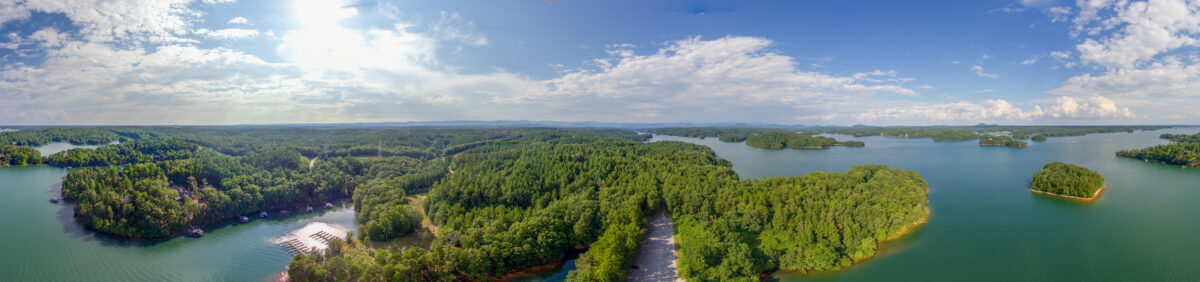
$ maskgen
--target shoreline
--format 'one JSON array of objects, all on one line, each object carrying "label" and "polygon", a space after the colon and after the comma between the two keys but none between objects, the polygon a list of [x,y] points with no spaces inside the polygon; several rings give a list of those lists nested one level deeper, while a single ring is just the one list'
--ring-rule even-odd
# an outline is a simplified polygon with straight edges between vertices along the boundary
[{"label": "shoreline", "polygon": [[1101,194],[1107,189],[1107,184],[1104,184],[1101,188],[1094,192],[1092,196],[1088,198],[1066,195],[1049,192],[1035,190],[1031,188],[1029,190],[1035,193],[1041,194],[1058,197],[1079,201],[1084,202],[1092,202],[1098,199]]},{"label": "shoreline", "polygon": [[[931,212],[927,204],[925,207],[925,212],[924,216],[917,221],[905,226],[899,231],[895,234],[889,237],[879,240],[879,242],[884,242],[893,240],[898,239],[910,233],[915,229],[920,226],[928,222]],[[870,256],[874,258],[874,255]]]}]

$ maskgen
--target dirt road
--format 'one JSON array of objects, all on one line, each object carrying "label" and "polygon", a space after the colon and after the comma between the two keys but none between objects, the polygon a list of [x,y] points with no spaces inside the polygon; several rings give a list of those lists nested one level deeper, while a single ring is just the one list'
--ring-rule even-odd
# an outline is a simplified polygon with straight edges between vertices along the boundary
[{"label": "dirt road", "polygon": [[650,226],[646,233],[646,237],[639,247],[638,255],[635,259],[634,265],[628,272],[628,281],[680,281],[677,276],[674,238],[672,221],[665,213],[661,213],[650,219]]}]

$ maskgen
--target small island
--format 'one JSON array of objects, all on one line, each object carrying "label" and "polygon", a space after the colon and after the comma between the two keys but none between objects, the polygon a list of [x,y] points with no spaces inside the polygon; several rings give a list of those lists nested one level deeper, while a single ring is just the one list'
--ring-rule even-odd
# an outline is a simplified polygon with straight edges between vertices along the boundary
[{"label": "small island", "polygon": [[802,149],[825,149],[834,146],[841,146],[862,147],[866,144],[860,141],[838,141],[832,138],[811,135],[792,132],[778,131],[771,131],[747,137],[744,142],[750,146],[765,149],[781,149],[785,148]]},{"label": "small island", "polygon": [[1097,199],[1106,186],[1103,177],[1094,171],[1072,164],[1060,162],[1053,162],[1046,165],[1034,175],[1031,185],[1031,192],[1046,194],[1068,198],[1089,201]]},{"label": "small island", "polygon": [[719,140],[723,142],[742,142],[746,140],[749,136],[749,134],[741,133],[728,133],[719,135]]},{"label": "small island", "polygon": [[1019,140],[1016,140],[1009,136],[1000,136],[988,134],[981,134],[979,144],[981,146],[1005,146],[1017,148],[1021,148],[1027,146],[1027,143]]}]

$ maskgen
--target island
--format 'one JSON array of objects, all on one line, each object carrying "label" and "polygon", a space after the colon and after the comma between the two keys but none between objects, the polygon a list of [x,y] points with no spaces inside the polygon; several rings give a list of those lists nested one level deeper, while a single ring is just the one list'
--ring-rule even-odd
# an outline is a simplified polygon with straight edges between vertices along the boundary
[{"label": "island", "polygon": [[838,141],[833,138],[815,136],[793,132],[779,131],[769,131],[763,133],[751,136],[745,139],[745,144],[754,147],[764,149],[781,149],[785,148],[800,149],[824,149],[836,146],[862,147],[866,144],[860,141]]},{"label": "island", "polygon": [[1001,136],[988,134],[984,134],[980,136],[979,146],[1004,146],[1018,148],[1022,148],[1027,146],[1027,143],[1019,140],[1016,140],[1009,136]]},{"label": "island", "polygon": [[1046,165],[1040,170],[1034,174],[1031,184],[1031,191],[1056,196],[1087,201],[1091,201],[1098,198],[1106,186],[1105,182],[1102,176],[1092,170],[1072,164],[1061,162],[1053,162]]},{"label": "island", "polygon": [[1043,142],[1047,140],[1047,136],[1042,134],[1035,134],[1037,135],[1033,135],[1030,139],[1033,141],[1039,142]]},{"label": "island", "polygon": [[1183,167],[1200,167],[1200,133],[1191,135],[1179,134],[1162,134],[1160,138],[1171,140],[1171,144],[1159,145],[1141,149],[1125,150],[1116,152],[1117,156],[1158,162],[1171,165],[1177,165]]}]

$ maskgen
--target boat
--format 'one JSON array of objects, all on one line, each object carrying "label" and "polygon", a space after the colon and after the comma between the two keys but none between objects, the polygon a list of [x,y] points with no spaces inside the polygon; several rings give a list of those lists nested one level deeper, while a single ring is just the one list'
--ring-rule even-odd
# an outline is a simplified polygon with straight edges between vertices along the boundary
[{"label": "boat", "polygon": [[248,217],[246,216],[239,216],[239,221],[242,223],[246,223],[250,221]]},{"label": "boat", "polygon": [[259,216],[260,218],[264,218],[268,216],[268,213],[265,211],[260,211]]},{"label": "boat", "polygon": [[52,197],[48,200],[52,203],[57,203],[59,202],[59,198],[57,197]]},{"label": "boat", "polygon": [[310,205],[311,206],[307,206],[305,210],[307,212],[313,212],[314,210],[314,208]]},{"label": "boat", "polygon": [[205,232],[201,229],[197,227],[192,227],[187,231],[187,235],[194,238],[198,238],[203,236]]},{"label": "boat", "polygon": [[324,204],[325,208],[330,209],[334,208],[334,205],[330,203],[327,202]]}]

